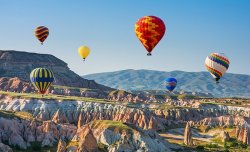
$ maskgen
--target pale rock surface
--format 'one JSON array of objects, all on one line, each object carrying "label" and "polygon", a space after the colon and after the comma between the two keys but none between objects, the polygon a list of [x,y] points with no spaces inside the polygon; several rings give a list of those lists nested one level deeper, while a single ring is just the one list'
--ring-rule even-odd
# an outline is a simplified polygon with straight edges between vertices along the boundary
[{"label": "pale rock surface", "polygon": [[187,122],[184,132],[184,144],[190,146],[194,145],[193,144],[192,136],[192,132],[191,127],[189,122]]},{"label": "pale rock surface", "polygon": [[13,151],[9,146],[2,143],[0,143],[0,152],[13,152]]},{"label": "pale rock surface", "polygon": [[250,144],[249,141],[250,133],[249,132],[249,128],[247,124],[241,127],[237,127],[236,130],[236,134],[238,131],[238,136],[236,136],[238,141],[240,141],[244,144],[249,145]]},{"label": "pale rock surface", "polygon": [[[105,125],[100,125],[99,127],[95,126],[91,126],[92,123],[90,123],[90,127],[97,142],[105,145],[108,146],[108,150],[109,152],[116,151],[120,152],[125,151],[129,152],[140,151],[149,151],[147,152],[153,151],[164,152],[166,151],[171,152],[171,151],[170,147],[174,147],[173,146],[167,142],[156,133],[157,132],[151,131],[144,131],[141,129],[132,125],[130,126],[134,128],[132,132],[130,131],[120,130],[120,131],[114,128],[106,128]],[[82,130],[86,129],[86,126],[82,126],[78,131],[76,135],[76,139],[80,140],[80,135],[82,131]],[[129,124],[125,124],[129,126],[131,125]]]},{"label": "pale rock surface", "polygon": [[26,148],[32,144],[29,143],[36,141],[41,142],[41,147],[48,146],[54,146],[60,138],[68,140],[71,140],[74,136],[76,132],[77,128],[76,126],[68,124],[57,124],[52,121],[48,121],[40,122],[24,120],[12,119],[8,119],[1,117],[0,118],[0,130],[1,134],[0,137],[0,141],[3,141],[8,142],[8,145],[15,146],[17,146],[22,149],[28,149]]},{"label": "pale rock surface", "polygon": [[65,152],[66,150],[66,146],[67,146],[65,141],[64,141],[61,139],[60,139],[58,144],[57,151],[58,152]]},{"label": "pale rock surface", "polygon": [[246,122],[244,118],[239,116],[222,116],[218,117],[211,117],[205,118],[197,123],[200,125],[204,125],[204,126],[206,125],[211,127],[220,126],[243,126]]},{"label": "pale rock surface", "polygon": [[97,141],[92,132],[89,126],[88,125],[86,126],[81,130],[79,138],[79,146],[77,152],[97,152],[98,150],[98,146]]},{"label": "pale rock surface", "polygon": [[66,116],[65,115],[64,111],[60,109],[59,108],[52,118],[52,120],[53,122],[62,124],[65,123],[69,123],[69,122]]}]

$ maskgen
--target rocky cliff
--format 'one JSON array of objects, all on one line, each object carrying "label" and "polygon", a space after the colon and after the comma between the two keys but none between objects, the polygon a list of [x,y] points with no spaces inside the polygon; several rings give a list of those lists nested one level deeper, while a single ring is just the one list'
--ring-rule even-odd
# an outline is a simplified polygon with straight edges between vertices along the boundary
[{"label": "rocky cliff", "polygon": [[69,69],[69,68],[66,63],[52,55],[46,54],[42,54],[23,52],[19,51],[5,50],[0,50],[0,65],[1,63],[0,72],[0,77],[7,77],[11,78],[16,77],[29,83],[29,79],[30,73],[34,68],[43,67],[47,68],[53,71],[55,79],[54,85],[58,85],[76,87],[83,88],[87,88],[105,90],[111,90],[111,88],[98,84],[95,81],[91,80],[87,80],[82,78],[78,75]]},{"label": "rocky cliff", "polygon": [[[250,112],[250,107],[219,105],[203,104],[193,108],[187,107],[171,107],[163,109],[153,107],[151,108],[144,104],[137,104],[125,105],[119,102],[91,102],[80,101],[64,100],[60,101],[56,100],[26,99],[7,96],[1,96],[0,109],[18,111],[26,111],[31,113],[35,117],[44,121],[51,120],[58,123],[68,123],[75,124],[79,127],[88,123],[93,120],[112,120],[135,124],[144,129],[163,130],[171,125],[193,120],[201,125],[209,125],[212,127],[218,125],[224,126],[225,125],[242,125],[249,122]],[[229,117],[228,115],[233,115]]]},{"label": "rocky cliff", "polygon": [[184,143],[185,145],[192,146],[193,145],[192,134],[191,126],[189,122],[187,122],[186,125],[184,132]]},{"label": "rocky cliff", "polygon": [[[1,96],[0,109],[5,110],[9,110],[18,112],[23,111],[29,112],[33,118],[28,120],[18,119],[9,119],[10,117],[5,118],[6,114],[0,114],[0,128],[2,133],[0,137],[0,141],[4,142],[8,141],[8,145],[16,146],[17,145],[24,149],[30,146],[35,141],[40,142],[42,146],[55,146],[60,139],[65,141],[72,140],[73,144],[76,140],[78,144],[83,150],[86,145],[87,141],[81,141],[79,131],[88,124],[91,129],[82,135],[83,138],[93,139],[90,131],[91,130],[98,143],[101,139],[103,144],[109,147],[110,152],[119,149],[129,148],[133,149],[138,146],[136,134],[129,132],[123,133],[122,130],[115,130],[114,127],[107,129],[105,123],[103,124],[95,123],[91,125],[93,121],[97,122],[99,120],[123,122],[127,126],[138,131],[145,132],[142,130],[152,130],[163,131],[167,128],[174,128],[179,127],[188,121],[193,121],[189,124],[208,126],[211,128],[218,126],[226,127],[231,126],[239,126],[244,129],[238,129],[237,139],[247,144],[249,137],[249,131],[244,126],[248,125],[250,113],[249,107],[226,105],[200,104],[193,102],[193,107],[180,107],[181,102],[186,105],[186,102],[178,101],[177,107],[173,107],[158,109],[148,107],[144,104],[134,105],[135,106],[125,105],[119,102],[106,102],[94,101],[90,102],[82,101],[42,99],[26,99],[9,96]],[[58,146],[60,150],[65,148],[65,144],[62,142]],[[190,139],[190,132],[187,128],[187,139]],[[113,147],[111,146],[116,140],[119,144]],[[139,146],[145,146],[146,143],[142,142]],[[78,149],[76,147],[72,146],[71,149]],[[155,135],[150,134],[149,136],[154,137]],[[15,127],[9,127],[14,124]],[[95,126],[99,126],[97,130]],[[104,138],[100,135],[104,134]],[[129,142],[129,146],[125,144]],[[92,147],[95,148],[95,143]]]},{"label": "rocky cliff", "polygon": [[[86,141],[86,138],[91,138],[87,141],[93,141],[87,144],[89,146],[84,146],[82,147],[94,149],[93,151],[97,149],[96,142],[105,146],[109,152],[122,152],[126,151],[127,152],[142,151],[149,152],[153,151],[162,152],[172,152],[171,148],[175,148],[175,146],[168,143],[154,131],[146,131],[139,128],[131,124],[124,124],[120,122],[116,121],[102,120],[96,120],[78,129],[77,133],[73,140],[82,142]],[[82,148],[80,144],[78,148]],[[92,150],[87,150],[90,151]]]},{"label": "rocky cliff", "polygon": [[[83,152],[87,151],[92,152],[102,151],[117,152],[117,151],[121,152],[125,150],[129,152],[132,152],[136,150],[147,151],[157,151],[161,152],[170,151],[169,147],[177,147],[170,144],[160,137],[156,132],[152,131],[144,131],[131,124],[128,125],[121,122],[109,121],[108,120],[102,121],[93,121],[90,123],[77,129],[76,125],[69,124],[65,124],[55,123],[52,121],[42,121],[35,119],[30,119],[18,117],[13,117],[13,112],[1,111],[0,113],[0,150],[12,151],[7,145],[23,150],[28,149],[34,151],[38,150],[45,147],[54,147],[58,144],[58,152],[72,151],[73,152]],[[77,143],[75,144],[69,144],[66,148],[66,143],[63,141],[71,141],[71,143]],[[1,143],[2,142],[8,144],[6,145]],[[34,146],[35,143],[39,145]],[[104,145],[103,147],[98,145]]]},{"label": "rocky cliff", "polygon": [[13,92],[34,92],[35,90],[35,89],[31,83],[20,80],[18,77],[10,78],[6,77],[2,77],[1,79],[0,77],[0,90],[8,91]]}]

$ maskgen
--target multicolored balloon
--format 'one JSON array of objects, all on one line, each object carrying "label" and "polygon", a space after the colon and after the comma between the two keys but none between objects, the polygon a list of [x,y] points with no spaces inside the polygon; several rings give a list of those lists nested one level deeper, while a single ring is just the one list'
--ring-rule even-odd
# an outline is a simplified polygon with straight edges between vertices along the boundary
[{"label": "multicolored balloon", "polygon": [[49,70],[45,68],[37,68],[33,70],[30,75],[30,80],[34,86],[41,94],[45,94],[47,90],[50,86],[54,80],[54,76],[52,72],[52,71]]},{"label": "multicolored balloon", "polygon": [[81,57],[82,59],[83,57],[84,62],[85,60],[88,56],[90,52],[90,49],[86,46],[82,46],[78,48],[78,52]]},{"label": "multicolored balloon", "polygon": [[37,38],[41,43],[43,46],[43,43],[48,36],[49,34],[49,29],[47,27],[43,26],[40,26],[36,28],[35,31],[35,35]]},{"label": "multicolored balloon", "polygon": [[207,57],[205,61],[205,65],[207,69],[216,81],[218,84],[219,82],[219,80],[227,70],[229,67],[230,62],[229,60],[224,53],[213,53],[208,56]]},{"label": "multicolored balloon", "polygon": [[154,48],[162,38],[164,36],[165,32],[165,25],[163,21],[159,18],[155,16],[144,16],[137,21],[135,25],[135,31],[136,35],[148,52],[148,54],[146,55],[150,56],[152,51]]},{"label": "multicolored balloon", "polygon": [[170,91],[171,92],[174,90],[177,85],[177,80],[175,78],[171,77],[169,79],[168,77],[165,81],[165,83],[166,89]]}]

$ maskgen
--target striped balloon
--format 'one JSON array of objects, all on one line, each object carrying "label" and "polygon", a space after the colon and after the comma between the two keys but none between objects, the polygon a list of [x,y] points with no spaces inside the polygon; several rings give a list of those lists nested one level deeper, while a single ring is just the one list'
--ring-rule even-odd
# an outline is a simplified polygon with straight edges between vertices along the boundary
[{"label": "striped balloon", "polygon": [[208,56],[207,57],[205,61],[205,65],[207,69],[216,81],[217,83],[219,80],[227,70],[229,67],[230,62],[228,58],[226,57],[224,53],[213,53]]},{"label": "striped balloon", "polygon": [[50,86],[54,80],[54,76],[52,72],[49,70],[45,68],[37,68],[33,70],[30,75],[30,80],[34,86],[41,94],[45,94],[47,90]]},{"label": "striped balloon", "polygon": [[175,78],[169,77],[171,78],[167,78],[165,81],[165,83],[166,89],[170,91],[171,92],[174,90],[177,84],[177,80]]},{"label": "striped balloon", "polygon": [[43,26],[40,26],[36,28],[35,31],[35,35],[37,38],[41,43],[42,45],[43,43],[48,36],[49,34],[49,29],[47,27]]}]

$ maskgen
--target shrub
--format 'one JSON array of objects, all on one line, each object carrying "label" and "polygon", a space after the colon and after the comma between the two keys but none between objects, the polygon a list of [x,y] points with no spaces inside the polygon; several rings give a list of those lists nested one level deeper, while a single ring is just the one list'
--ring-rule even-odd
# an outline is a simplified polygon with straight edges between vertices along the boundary
[{"label": "shrub", "polygon": [[214,143],[211,143],[205,146],[209,147],[207,148],[219,148],[219,145]]},{"label": "shrub", "polygon": [[203,145],[199,145],[195,148],[200,151],[200,150],[203,151],[205,149]]},{"label": "shrub", "polygon": [[31,145],[31,149],[35,151],[37,151],[41,150],[41,143],[37,142],[32,142]]},{"label": "shrub", "polygon": [[231,152],[227,149],[226,149],[222,152]]}]

